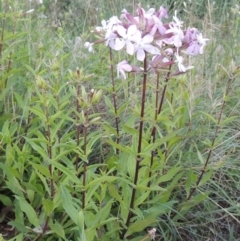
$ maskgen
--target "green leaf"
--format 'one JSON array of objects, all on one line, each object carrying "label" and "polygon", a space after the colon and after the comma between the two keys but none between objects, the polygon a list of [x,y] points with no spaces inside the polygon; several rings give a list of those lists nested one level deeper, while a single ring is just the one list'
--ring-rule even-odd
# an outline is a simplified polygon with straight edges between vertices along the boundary
[{"label": "green leaf", "polygon": [[24,241],[24,237],[23,233],[21,233],[17,235],[13,238],[8,240],[9,241]]},{"label": "green leaf", "polygon": [[48,168],[42,165],[36,164],[32,162],[30,162],[32,166],[33,166],[36,171],[38,171],[44,176],[48,178],[51,176]]},{"label": "green leaf", "polygon": [[192,183],[193,185],[196,184],[197,178],[196,174],[192,171],[194,170],[190,170],[188,174],[188,177],[185,184],[185,188],[187,196],[188,197],[190,193]]},{"label": "green leaf", "polygon": [[117,116],[121,116],[120,115],[124,110],[126,110],[127,105],[128,107],[129,101],[128,101],[126,102],[119,107],[117,111]]},{"label": "green leaf", "polygon": [[154,185],[156,186],[150,185],[152,186],[148,187],[144,185],[137,185],[136,188],[137,190],[152,191],[166,191],[166,189],[159,186],[158,186]]},{"label": "green leaf", "polygon": [[64,209],[69,216],[76,225],[78,225],[78,211],[74,206],[72,201],[72,197],[69,192],[67,188],[63,185],[61,185],[61,192],[62,204]]},{"label": "green leaf", "polygon": [[114,105],[113,107],[112,102],[106,95],[104,96],[105,102],[111,113],[115,115]]},{"label": "green leaf", "polygon": [[108,182],[107,184],[109,192],[110,195],[114,198],[120,203],[124,205],[123,201],[120,195],[119,196],[119,192],[114,184]]},{"label": "green leaf", "polygon": [[1,194],[0,195],[0,200],[4,205],[5,206],[11,206],[12,205],[12,201],[8,196]]},{"label": "green leaf", "polygon": [[36,75],[35,70],[30,66],[26,64],[25,63],[25,67],[33,74],[34,77]]},{"label": "green leaf", "polygon": [[24,109],[24,105],[25,106],[21,95],[20,95],[16,92],[14,92],[14,95],[17,101],[17,105],[21,107],[23,109]]},{"label": "green leaf", "polygon": [[54,224],[50,223],[49,224],[50,227],[52,231],[62,238],[65,239],[65,233],[64,229],[62,225],[56,222]]},{"label": "green leaf", "polygon": [[191,199],[187,201],[180,204],[179,207],[180,208],[181,208],[179,212],[174,218],[174,220],[177,220],[178,218],[182,218],[190,209],[206,199],[209,193],[201,193],[195,196]]},{"label": "green leaf", "polygon": [[35,171],[38,176],[41,180],[44,186],[45,190],[49,195],[50,193],[50,191],[49,186],[47,182],[47,180],[41,173],[36,170],[37,171]]},{"label": "green leaf", "polygon": [[134,151],[130,148],[126,146],[121,145],[116,143],[111,140],[106,140],[107,143],[112,146],[121,151],[130,155],[134,155]]},{"label": "green leaf", "polygon": [[221,121],[220,125],[223,126],[235,120],[236,119],[240,117],[238,116],[232,116],[228,118],[227,118],[223,121]]},{"label": "green leaf", "polygon": [[202,165],[203,164],[205,163],[205,161],[202,156],[202,154],[198,151],[200,150],[197,150],[197,154],[199,159]]},{"label": "green leaf", "polygon": [[130,134],[134,136],[138,136],[139,131],[136,129],[128,126],[122,123],[121,125],[124,132],[128,134]]},{"label": "green leaf", "polygon": [[16,198],[19,202],[19,204],[21,209],[26,215],[30,223],[36,227],[40,225],[40,222],[34,209],[33,208],[23,197],[15,196]]},{"label": "green leaf", "polygon": [[150,227],[152,224],[156,222],[156,218],[153,218],[149,217],[151,218],[146,218],[142,220],[139,220],[132,224],[130,226],[126,233],[125,238],[131,235],[132,234],[143,231],[146,227]]},{"label": "green leaf", "polygon": [[48,155],[44,149],[39,145],[36,144],[33,140],[26,137],[25,138],[26,140],[34,150],[38,152],[44,159],[48,159]]},{"label": "green leaf", "polygon": [[204,114],[207,118],[211,120],[216,124],[217,124],[217,120],[215,119],[214,118],[214,117],[207,113],[203,111],[200,111],[198,112]]},{"label": "green leaf", "polygon": [[43,199],[42,201],[43,207],[47,215],[49,216],[52,212],[54,208],[54,204],[53,201],[52,201],[48,199]]},{"label": "green leaf", "polygon": [[203,177],[200,182],[198,186],[204,185],[204,184],[210,180],[214,171],[214,169],[212,169],[210,170],[205,173],[204,173]]},{"label": "green leaf", "polygon": [[96,183],[111,182],[112,182],[118,179],[118,177],[112,176],[104,176],[97,178],[92,181],[86,185],[86,189],[90,188],[91,186],[96,184]]},{"label": "green leaf", "polygon": [[[150,191],[144,193],[143,194],[142,192],[139,198],[138,197],[134,203],[135,207],[138,207],[140,205],[149,197]],[[137,186],[137,190],[138,188],[140,186]]]},{"label": "green leaf", "polygon": [[50,164],[51,164],[61,171],[71,180],[77,184],[80,184],[80,180],[78,178],[75,174],[75,170],[69,170],[69,168],[65,167],[61,164],[53,160],[48,160]]},{"label": "green leaf", "polygon": [[178,129],[174,131],[169,134],[166,135],[166,136],[158,138],[154,143],[151,143],[145,147],[142,151],[142,153],[148,152],[149,153],[153,150],[155,150],[161,145],[167,142],[167,141],[172,139],[172,138],[183,138],[179,136],[179,137],[177,135],[181,130],[182,129]]},{"label": "green leaf", "polygon": [[45,113],[44,113],[40,110],[36,108],[29,108],[30,111],[39,117],[40,117],[41,120],[45,122],[46,122],[46,118]]},{"label": "green leaf", "polygon": [[114,199],[110,199],[97,213],[95,216],[95,218],[93,222],[93,227],[98,225],[102,225],[102,222],[105,222],[108,218],[110,214],[111,209],[113,201],[114,201]]},{"label": "green leaf", "polygon": [[163,182],[166,182],[171,180],[181,169],[181,167],[173,166],[175,167],[173,167],[169,170],[166,171],[168,172],[164,175],[160,176],[160,177],[157,182],[159,184]]},{"label": "green leaf", "polygon": [[95,183],[97,184],[91,186],[88,190],[86,194],[86,197],[85,202],[87,206],[88,204],[92,199],[92,197],[96,191],[99,187],[101,183],[99,182]]},{"label": "green leaf", "polygon": [[93,228],[91,229],[87,229],[86,232],[86,237],[87,241],[93,241],[95,236],[96,236],[99,234],[95,231],[97,230]]}]

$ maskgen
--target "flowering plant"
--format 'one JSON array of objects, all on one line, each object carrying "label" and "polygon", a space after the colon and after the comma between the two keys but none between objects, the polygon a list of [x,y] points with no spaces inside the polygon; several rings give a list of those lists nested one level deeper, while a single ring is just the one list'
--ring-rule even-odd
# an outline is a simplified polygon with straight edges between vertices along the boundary
[{"label": "flowering plant", "polygon": [[[113,106],[106,96],[106,103],[110,109],[114,110],[116,129],[113,133],[117,139],[115,143],[110,136],[109,144],[115,148],[117,157],[116,162],[122,160],[124,152],[132,155],[128,160],[128,166],[135,166],[126,171],[128,177],[132,180],[132,184],[127,187],[123,185],[122,189],[131,189],[131,193],[130,197],[123,192],[123,200],[126,201],[124,205],[120,202],[123,223],[120,238],[122,240],[136,231],[133,227],[150,225],[151,221],[146,218],[143,223],[139,220],[134,222],[135,211],[144,201],[152,191],[159,189],[160,183],[154,180],[158,175],[154,166],[159,166],[159,159],[168,154],[155,154],[162,152],[157,149],[165,140],[173,140],[180,129],[172,128],[169,134],[165,135],[163,140],[161,131],[158,127],[158,116],[162,114],[163,104],[166,97],[167,84],[172,76],[183,74],[194,67],[185,64],[186,56],[194,56],[202,54],[207,41],[196,28],[183,29],[183,22],[177,16],[177,11],[170,22],[165,22],[168,17],[167,10],[162,6],[156,11],[153,7],[146,11],[139,4],[137,9],[135,17],[124,8],[120,17],[114,16],[107,21],[103,20],[101,26],[96,27],[95,32],[101,38],[93,43],[86,42],[85,46],[90,52],[94,52],[94,44],[103,43],[109,47],[110,53]],[[126,72],[129,73],[141,74],[143,76],[142,81],[141,108],[135,112],[139,113],[138,120],[138,131],[132,129],[127,127],[132,135],[132,140],[137,140],[137,149],[133,146],[130,152],[120,141],[120,114],[125,106],[124,104],[118,109],[116,98],[116,90],[114,78],[113,51],[126,51],[127,54],[135,57],[137,61],[133,66],[128,60],[123,60],[117,63],[117,76],[127,80]],[[147,77],[150,72],[156,75],[155,98],[155,109],[153,120],[145,126],[145,121],[152,118],[152,113],[147,113],[145,110],[147,95]],[[163,86],[162,95],[159,99],[160,78],[159,74],[164,69],[165,83]],[[143,187],[150,192],[144,192],[144,199],[141,198],[141,191]],[[156,229],[148,234],[154,239]],[[189,200],[196,189],[192,189],[193,191],[189,194],[187,199]],[[150,132],[145,129],[150,123]],[[147,169],[144,181],[142,175]],[[119,174],[124,171],[120,167]],[[126,205],[128,206],[128,211],[125,213]],[[158,138],[156,131],[161,134]],[[150,189],[155,185],[156,189]],[[169,174],[172,179],[174,175]],[[139,184],[142,188],[137,188]]]},{"label": "flowering plant", "polygon": [[[178,68],[176,72],[171,75],[181,74],[193,68],[193,66],[185,66],[185,61],[187,55],[195,56],[203,53],[204,48],[208,39],[204,38],[197,28],[193,28],[183,29],[183,22],[177,17],[177,13],[176,11],[172,21],[167,23],[163,20],[168,19],[167,10],[161,6],[157,12],[153,7],[146,11],[139,4],[138,6],[136,16],[131,15],[126,9],[122,10],[122,14],[119,19],[116,15],[106,21],[102,20],[102,26],[96,28],[96,33],[102,37],[102,41],[98,41],[95,43],[103,42],[112,49],[116,51],[125,50],[128,55],[135,55],[138,61],[142,62],[146,56],[146,54],[150,54],[152,57],[147,70],[153,70],[157,72],[161,69],[176,64]],[[126,76],[125,72],[140,72],[142,69],[131,66],[126,60],[122,60],[117,66],[118,77],[120,75],[126,80]],[[93,51],[93,43],[86,42],[85,45],[90,51]]]}]

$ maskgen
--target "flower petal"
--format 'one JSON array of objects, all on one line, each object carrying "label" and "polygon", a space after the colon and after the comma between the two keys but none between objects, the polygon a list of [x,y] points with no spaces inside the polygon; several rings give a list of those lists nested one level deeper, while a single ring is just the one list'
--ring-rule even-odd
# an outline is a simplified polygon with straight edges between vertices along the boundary
[{"label": "flower petal", "polygon": [[137,51],[137,58],[139,61],[143,61],[145,57],[145,53],[143,49],[139,48]]},{"label": "flower petal", "polygon": [[127,31],[127,36],[131,36],[134,35],[137,30],[137,29],[136,25],[130,25]]},{"label": "flower petal", "polygon": [[133,55],[134,53],[134,46],[129,40],[126,45],[126,50],[129,55]]},{"label": "flower petal", "polygon": [[127,31],[123,26],[119,25],[117,27],[117,32],[121,37],[125,38],[126,37],[126,33]]},{"label": "flower petal", "polygon": [[122,65],[122,69],[125,71],[129,72],[133,70],[132,69],[131,65],[127,64],[123,64],[125,65]]},{"label": "flower petal", "polygon": [[124,48],[125,44],[125,41],[122,39],[117,38],[115,41],[115,45],[114,48],[117,52],[118,51]]},{"label": "flower petal", "polygon": [[142,40],[142,42],[148,44],[146,43],[151,43],[153,40],[153,36],[149,34],[148,34],[144,36]]}]

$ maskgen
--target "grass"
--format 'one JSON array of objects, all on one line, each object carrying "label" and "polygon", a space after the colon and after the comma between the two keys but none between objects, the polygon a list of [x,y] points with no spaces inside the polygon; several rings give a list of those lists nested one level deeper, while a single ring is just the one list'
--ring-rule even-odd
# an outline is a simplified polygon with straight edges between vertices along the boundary
[{"label": "grass", "polygon": [[[91,232],[96,233],[95,240],[112,240],[123,226],[119,217],[126,215],[116,191],[127,204],[131,191],[133,174],[124,160],[132,158],[123,151],[117,158],[115,150],[120,146],[114,146],[112,136],[115,131],[111,127],[115,122],[114,111],[105,98],[111,98],[111,77],[107,50],[102,46],[97,47],[95,54],[89,54],[83,46],[85,41],[93,41],[96,37],[90,32],[94,27],[100,25],[102,19],[107,19],[113,15],[120,15],[121,10],[125,8],[132,12],[136,1],[94,1],[80,2],[59,1],[55,4],[45,1],[42,6],[35,1],[24,4],[2,0],[1,5],[1,36],[2,49],[1,53],[0,138],[0,186],[1,190],[0,203],[2,210],[0,218],[0,232],[6,240],[85,240],[83,233],[89,237]],[[240,64],[240,5],[234,0],[229,1],[221,0],[217,4],[212,1],[175,1],[168,0],[161,3],[170,8],[171,15],[177,9],[181,18],[187,25],[198,27],[209,40],[204,54],[197,58],[190,58],[189,62],[196,67],[190,72],[170,80],[163,112],[165,116],[159,124],[159,136],[173,132],[169,120],[173,121],[182,130],[179,135],[184,136],[178,141],[166,140],[158,149],[161,168],[157,166],[153,167],[163,175],[173,170],[173,165],[179,164],[179,170],[167,181],[159,184],[170,192],[155,191],[149,196],[155,200],[154,206],[148,198],[133,212],[137,220],[148,220],[150,224],[130,234],[126,240],[145,240],[148,231],[154,224],[157,230],[155,240],[175,241],[182,240],[239,240],[238,235],[240,231],[239,206],[239,176],[240,172],[239,159],[239,69],[235,70]],[[125,146],[136,147],[134,134],[138,124],[136,120],[141,90],[138,77],[131,77],[126,83],[116,79],[116,92],[119,108],[122,104],[126,107],[119,118],[126,126],[120,130],[122,147],[121,152]],[[217,122],[223,101],[226,101],[218,134],[209,163],[209,168],[214,171],[205,184],[196,188],[195,196],[201,195],[186,204],[187,182],[193,188],[204,164],[209,150],[208,143],[213,140]],[[150,76],[147,95],[146,112],[152,115],[152,103],[155,84],[154,76]],[[91,99],[90,89],[102,89],[104,97],[96,104],[86,107]],[[153,209],[162,210],[153,223],[147,215]],[[159,7],[159,1],[142,1],[143,6]],[[228,80],[233,77],[228,96],[224,96]],[[149,134],[152,119],[145,126],[145,136]],[[116,63],[122,59],[121,55],[113,55]],[[94,220],[98,220],[97,228],[90,227]],[[24,13],[32,7],[36,10],[30,14]],[[84,230],[79,236],[75,232],[77,228]],[[185,212],[180,208],[189,206],[193,207]],[[79,157],[80,163],[75,169],[75,160]],[[42,237],[36,230],[41,228],[44,232]],[[140,177],[143,178],[145,169],[141,169]],[[137,193],[136,199],[140,200],[141,194]],[[114,180],[115,176],[120,177],[120,181]],[[88,124],[93,119],[94,125]],[[167,153],[165,159],[163,153]]]}]

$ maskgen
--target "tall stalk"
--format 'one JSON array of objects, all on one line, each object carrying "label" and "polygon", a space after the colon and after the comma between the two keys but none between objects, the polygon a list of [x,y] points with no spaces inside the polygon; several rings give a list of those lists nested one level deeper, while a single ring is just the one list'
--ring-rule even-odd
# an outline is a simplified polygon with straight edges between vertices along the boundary
[{"label": "tall stalk", "polygon": [[[48,141],[47,149],[48,153],[48,156],[51,161],[52,159],[52,142],[50,126],[49,110],[48,109],[47,102],[45,106],[46,124],[46,134]],[[54,187],[53,172],[53,168],[52,164],[49,165],[50,179],[50,200],[53,201],[54,195],[55,194]],[[45,221],[45,223],[42,229],[42,233],[34,240],[36,241],[40,240],[44,235],[46,232],[48,228],[50,217],[49,215],[48,215]],[[45,98],[46,98],[46,96],[42,96]]]},{"label": "tall stalk", "polygon": [[[114,75],[113,56],[112,51],[112,50],[113,49],[109,48],[110,62],[111,73],[112,89],[112,94],[114,109],[115,119],[115,123],[117,135],[117,139],[116,140],[117,144],[119,144],[119,118],[117,112],[116,94],[115,84]],[[116,154],[119,154],[119,149],[116,149]]]},{"label": "tall stalk", "polygon": [[142,144],[143,128],[144,120],[145,104],[146,94],[147,74],[147,54],[145,53],[144,65],[143,80],[142,89],[141,108],[140,119],[139,128],[138,147],[136,161],[135,171],[134,182],[134,186],[132,189],[131,199],[129,209],[128,218],[127,216],[126,226],[127,228],[123,230],[120,237],[123,241],[124,237],[124,236],[130,224],[130,221],[133,215],[133,212],[130,210],[134,209],[134,204],[136,192],[136,187],[138,180],[140,165],[142,158],[140,154],[142,150]]},{"label": "tall stalk", "polygon": [[231,83],[232,83],[233,79],[233,77],[230,77],[228,81],[227,86],[225,93],[224,99],[221,108],[220,115],[219,115],[217,124],[215,130],[213,140],[212,138],[211,148],[209,149],[207,157],[200,175],[197,180],[196,185],[191,191],[188,197],[187,196],[187,200],[190,200],[193,195],[198,187],[198,186],[201,181],[203,177],[205,172],[206,172],[206,168],[209,162],[214,146],[217,136],[220,127],[220,123],[222,118],[223,112],[226,102],[225,97],[228,96],[229,91]]},{"label": "tall stalk", "polygon": [[[156,94],[155,111],[155,117],[154,115],[155,124],[151,132],[151,137],[149,141],[149,143],[155,143],[156,137],[156,132],[157,116],[161,113],[163,105],[163,104],[165,97],[167,87],[167,83],[169,82],[171,71],[172,65],[170,65],[169,68],[167,75],[164,82],[165,84],[163,89],[162,94],[159,105],[158,106],[159,92],[159,73],[157,74],[156,87],[156,91],[155,96]],[[149,179],[152,175],[151,168],[153,164],[153,162],[155,150],[153,150],[152,152],[151,150],[151,155],[150,166]],[[148,183],[148,188],[150,185],[150,180]],[[171,60],[172,62],[172,59]]]},{"label": "tall stalk", "polygon": [[[77,134],[76,139],[77,144],[76,142],[77,147],[79,146],[80,142],[80,134],[81,130],[80,119],[78,115],[80,112],[80,106],[78,98],[80,94],[80,85],[78,82],[77,88],[76,105],[76,136]],[[75,168],[76,172],[78,171],[79,161],[80,158],[79,157],[78,153],[76,153]]]},{"label": "tall stalk", "polygon": [[[88,126],[88,118],[89,112],[88,114],[88,109],[87,109],[84,114],[85,118],[83,133],[84,131],[84,155],[86,159],[87,151],[87,142]],[[86,189],[85,191],[86,181],[87,165],[87,160],[84,160],[83,173],[83,183],[82,200],[82,209],[86,208],[85,207],[85,199]]]},{"label": "tall stalk", "polygon": [[[154,119],[156,125],[157,122],[158,110],[159,88],[159,81],[160,77],[158,72],[157,74],[156,84],[155,99],[155,112]],[[153,175],[152,174],[151,168],[153,164],[153,162],[155,150],[152,150],[151,153],[150,167],[149,178]],[[150,137],[153,139],[149,140],[153,143],[155,142],[156,137],[155,132],[153,136]],[[151,182],[149,180],[148,185],[149,188],[151,183]]]}]

